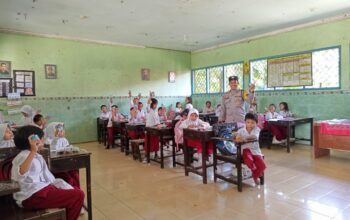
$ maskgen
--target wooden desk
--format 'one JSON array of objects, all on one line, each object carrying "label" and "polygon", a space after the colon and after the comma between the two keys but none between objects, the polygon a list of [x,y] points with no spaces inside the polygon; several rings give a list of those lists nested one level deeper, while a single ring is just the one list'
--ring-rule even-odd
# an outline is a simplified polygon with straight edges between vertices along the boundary
[{"label": "wooden desk", "polygon": [[199,113],[199,118],[204,121],[209,123],[210,121],[210,119],[208,119],[212,116],[215,116],[215,112],[213,113]]},{"label": "wooden desk", "polygon": [[50,171],[54,173],[55,172],[62,172],[84,168],[86,169],[86,172],[87,202],[88,220],[92,220],[92,209],[91,186],[91,170],[90,157],[91,153],[90,153],[85,150],[81,149],[80,152],[75,153],[61,154],[57,154],[56,152],[52,152],[50,153],[49,164]]},{"label": "wooden desk", "polygon": [[[175,165],[177,164],[181,165],[181,163],[176,162],[176,147],[174,139],[174,129],[171,127],[165,127],[161,128],[153,127],[146,127],[147,137],[148,142],[148,146],[150,146],[150,142],[151,140],[150,136],[152,135],[157,136],[159,137],[160,147],[160,161],[155,159],[151,159],[150,156],[150,150],[148,150],[147,155],[147,162],[149,163],[151,160],[155,162],[160,163],[162,169],[163,167],[164,169],[164,158],[172,157],[173,161],[173,167],[177,166]],[[171,136],[172,138],[172,155],[168,156],[164,156],[164,148],[163,150],[164,144],[164,137],[166,136]]]},{"label": "wooden desk", "polygon": [[329,156],[330,154],[330,149],[333,149],[346,151],[350,151],[350,136],[331,135],[325,134],[321,134],[320,131],[320,122],[315,122],[313,126],[314,138],[314,145],[313,150],[314,154],[314,158],[318,158],[324,156]]},{"label": "wooden desk", "polygon": [[21,191],[20,190],[20,188],[18,182],[10,180],[6,181],[0,181],[0,196],[12,195],[11,194]]},{"label": "wooden desk", "polygon": [[139,131],[143,132],[145,129],[146,125],[143,123],[138,123],[134,124],[130,123],[127,123],[125,126],[126,137],[125,144],[125,155],[127,155],[131,152],[129,148],[129,144],[130,138],[128,135],[128,131],[132,131],[141,132]]},{"label": "wooden desk", "polygon": [[303,140],[310,141],[310,144],[312,147],[313,143],[313,119],[312,117],[309,117],[305,118],[288,118],[275,121],[268,121],[268,128],[270,131],[270,126],[272,125],[276,125],[283,126],[287,128],[287,151],[289,154],[290,150],[290,143],[291,131],[293,132],[291,136],[295,137],[295,132],[294,130],[295,126],[302,124],[310,124],[310,139],[300,138],[296,138],[296,140]]},{"label": "wooden desk", "polygon": [[[191,172],[199,175],[203,177],[203,183],[206,184],[207,182],[207,167],[213,166],[212,164],[207,166],[206,162],[207,156],[207,143],[212,140],[211,139],[214,135],[214,131],[201,131],[197,129],[184,129],[183,132],[184,145],[185,171],[185,175],[188,176],[189,172]],[[202,148],[202,166],[198,167],[192,167],[190,164],[189,151],[189,147],[187,144],[188,139],[196,140],[200,140]],[[198,171],[198,169],[202,169],[202,171]]]},{"label": "wooden desk", "polygon": [[[119,129],[120,131],[120,137],[121,145],[120,143],[121,151],[122,152],[124,152],[125,149],[124,148],[126,144],[125,141],[126,143],[126,135],[127,137],[126,128],[126,124],[129,122],[127,121],[121,121],[117,122],[113,122],[112,125],[113,123],[113,128]],[[114,134],[113,136],[113,142],[112,146],[114,146],[115,138]]]}]

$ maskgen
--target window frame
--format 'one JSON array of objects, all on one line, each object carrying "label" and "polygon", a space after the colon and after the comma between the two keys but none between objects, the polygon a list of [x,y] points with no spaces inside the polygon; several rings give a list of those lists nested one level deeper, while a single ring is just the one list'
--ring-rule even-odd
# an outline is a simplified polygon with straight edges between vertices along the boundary
[{"label": "window frame", "polygon": [[[226,63],[222,64],[214,65],[203,67],[195,68],[191,70],[191,91],[193,95],[213,95],[224,94],[225,92],[225,66],[230,65],[240,64],[244,65],[244,61],[237,61],[235,62]],[[209,78],[208,69],[212,68],[216,68],[214,67],[221,67],[222,69],[222,85],[221,92],[211,93],[209,91]],[[205,69],[206,75],[206,92],[204,93],[195,93],[195,89],[194,72],[197,70],[202,70],[200,69]],[[244,84],[244,71],[242,80],[243,83],[242,88]]]},{"label": "window frame", "polygon": [[[276,89],[276,87],[271,88],[271,89],[258,90],[255,92],[279,92],[298,91],[327,90],[340,90],[341,88],[341,58],[342,60],[341,51],[341,45],[327,47],[315,49],[302,51],[272,56],[268,56],[249,60],[249,65],[251,68],[251,62],[276,58],[279,58],[289,56],[297,55],[305,53],[311,53],[320,51],[325,50],[334,49],[338,49],[339,59],[338,64],[339,68],[338,72],[339,86],[337,87],[317,88],[306,88],[306,86],[300,86],[304,88],[294,89]],[[250,69],[249,72],[249,84],[252,83],[252,79]],[[312,68],[313,70],[313,65]],[[266,87],[267,89],[267,84]]]}]

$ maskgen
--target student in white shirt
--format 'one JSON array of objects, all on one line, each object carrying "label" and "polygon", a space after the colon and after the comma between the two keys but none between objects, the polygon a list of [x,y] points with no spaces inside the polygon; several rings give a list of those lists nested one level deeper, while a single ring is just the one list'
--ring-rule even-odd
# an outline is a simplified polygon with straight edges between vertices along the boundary
[{"label": "student in white shirt", "polygon": [[22,114],[23,118],[22,119],[23,125],[29,125],[33,123],[33,118],[38,112],[34,110],[31,106],[27,105],[23,105],[25,106],[22,106],[20,110]]},{"label": "student in white shirt", "polygon": [[37,153],[39,147],[43,144],[41,139],[43,135],[43,131],[39,127],[29,125],[23,127],[18,130],[14,138],[15,146],[22,151],[16,156],[12,162],[11,179],[18,182],[20,187],[20,191],[13,194],[13,196],[19,206],[29,209],[66,208],[67,218],[69,220],[74,220],[78,219],[84,200],[84,192],[79,189],[73,187],[61,179],[56,179],[49,170],[45,161],[41,155]]},{"label": "student in white shirt", "polygon": [[203,110],[203,113],[213,113],[216,111],[212,108],[211,103],[210,101],[206,101],[206,104]]},{"label": "student in white shirt", "polygon": [[[247,143],[242,145],[241,148],[243,160],[244,162],[252,172],[254,181],[255,181],[256,185],[260,185],[259,179],[262,175],[265,169],[266,169],[266,165],[263,158],[263,155],[260,149],[259,142],[255,141],[256,142]],[[255,140],[259,139],[260,130],[257,125],[258,120],[256,115],[248,112],[245,116],[245,126],[239,130],[235,141],[240,142],[246,141],[250,139]]]},{"label": "student in white shirt", "polygon": [[137,108],[134,109],[137,110],[137,118],[140,120],[145,121],[146,119],[146,112],[143,108],[143,104],[142,102],[138,102]]},{"label": "student in white shirt", "polygon": [[176,102],[175,114],[176,113],[178,115],[182,113],[182,104],[180,102]]},{"label": "student in white shirt", "polygon": [[108,120],[110,118],[111,112],[109,111],[108,110],[106,105],[101,105],[100,109],[101,109],[100,119],[104,120]]},{"label": "student in white shirt", "polygon": [[280,112],[278,113],[284,118],[288,118],[293,117],[293,115],[289,110],[288,104],[285,102],[281,102],[279,105]]},{"label": "student in white shirt", "polygon": [[[189,112],[187,119],[181,123],[182,124],[178,127],[182,130],[186,128],[207,130],[206,129],[210,128],[210,124],[199,119],[199,114],[198,110],[193,108]],[[202,164],[202,148],[201,141],[199,140],[188,140],[187,145],[193,147],[197,149],[197,157],[198,159],[197,164],[200,165]],[[208,148],[208,153],[211,154],[213,153],[213,147],[212,142],[209,142],[207,146]]]},{"label": "student in white shirt", "polygon": [[186,97],[185,101],[186,103],[186,109],[190,109],[189,110],[193,109],[192,100],[192,98],[190,97]]},{"label": "student in white shirt", "polygon": [[10,128],[8,124],[0,124],[0,148],[2,148],[15,147],[15,146],[13,138],[13,133]]},{"label": "student in white shirt", "polygon": [[[272,143],[275,144],[281,144],[286,143],[287,132],[287,128],[283,126],[275,125],[271,125],[270,128],[273,138]],[[266,115],[265,117],[267,121],[275,119],[283,119],[283,116],[282,116],[276,112],[276,107],[274,104],[270,104],[269,106],[269,110]]]},{"label": "student in white shirt", "polygon": [[42,129],[43,130],[47,122],[47,117],[46,119],[43,115],[39,114],[36,114],[33,118],[33,125],[38,127]]},{"label": "student in white shirt", "polygon": [[[147,115],[146,123],[146,127],[152,127],[156,126],[160,127],[160,121],[159,116],[157,111],[157,107],[158,103],[157,99],[153,98],[151,98],[150,101],[150,110],[148,114]],[[155,135],[150,135],[150,146],[148,146],[148,137],[146,134],[145,143],[145,150],[146,152],[150,151],[151,152],[151,156],[157,157],[158,156],[157,153],[159,150],[159,137]]]},{"label": "student in white shirt", "polygon": [[[51,122],[47,127],[45,130],[45,143],[49,145],[50,145],[50,151],[64,151],[64,149],[70,145],[68,140],[65,137],[64,123],[62,122]],[[80,188],[80,183],[79,170],[72,170],[70,171],[55,173],[54,174],[55,177],[64,179],[64,180],[74,187]]]},{"label": "student in white shirt", "polygon": [[220,118],[221,112],[222,112],[221,105],[222,104],[218,104],[215,110],[215,115]]},{"label": "student in white shirt", "polygon": [[[108,122],[107,127],[108,139],[108,143],[106,147],[106,149],[108,149],[113,146],[115,128],[114,130],[113,126],[113,122],[119,122],[127,119],[120,113],[119,114],[119,109],[117,105],[112,105],[111,115]],[[117,130],[116,130],[116,132],[121,132]]]}]

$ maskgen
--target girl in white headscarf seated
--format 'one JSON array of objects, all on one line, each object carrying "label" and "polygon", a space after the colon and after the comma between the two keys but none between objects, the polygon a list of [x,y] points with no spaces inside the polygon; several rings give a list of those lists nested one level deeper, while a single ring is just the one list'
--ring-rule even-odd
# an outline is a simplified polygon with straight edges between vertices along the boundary
[{"label": "girl in white headscarf seated", "polygon": [[50,145],[50,150],[53,151],[63,151],[65,147],[69,146],[69,141],[65,138],[64,123],[60,122],[53,122],[49,124],[45,130],[45,143],[49,145]]},{"label": "girl in white headscarf seated", "polygon": [[20,110],[23,116],[22,121],[23,119],[23,125],[29,125],[33,123],[33,118],[38,112],[34,110],[31,106],[27,105],[24,105]]},{"label": "girl in white headscarf seated", "polygon": [[[65,147],[69,146],[69,142],[68,141],[65,137],[64,124],[63,122],[51,122],[47,127],[44,132],[45,134],[45,144],[49,144],[50,146],[50,150],[53,151],[60,151],[64,150]],[[74,187],[76,187],[80,188],[79,171],[77,170],[73,170],[69,171],[56,173],[53,173],[56,178],[61,178]]]},{"label": "girl in white headscarf seated", "polygon": [[0,124],[0,148],[2,148],[15,147],[15,146],[13,138],[14,136],[8,124]]},{"label": "girl in white headscarf seated", "polygon": [[[180,124],[180,129],[190,128],[193,129],[207,130],[206,129],[210,128],[210,124],[199,119],[199,114],[198,110],[193,108],[189,111],[188,118]],[[197,149],[197,153],[195,155],[197,154],[198,162],[199,165],[203,164],[202,163],[202,150],[201,141],[199,140],[193,140],[189,139],[187,142],[187,146],[196,148]],[[207,143],[208,153],[212,155],[213,149],[213,145],[212,141]]]}]

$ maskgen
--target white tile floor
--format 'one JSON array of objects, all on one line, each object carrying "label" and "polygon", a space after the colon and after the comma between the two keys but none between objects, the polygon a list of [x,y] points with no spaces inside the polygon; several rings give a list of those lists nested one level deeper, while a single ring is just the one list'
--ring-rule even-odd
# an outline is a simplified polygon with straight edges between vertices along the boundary
[{"label": "white tile floor", "polygon": [[[327,219],[346,220],[350,219],[350,153],[335,152],[329,157],[313,160],[310,146],[298,145],[292,146],[292,152],[288,154],[283,148],[274,147],[270,150],[263,148],[266,162],[268,167],[265,174],[265,186],[253,187],[253,181],[247,181],[242,193],[238,193],[235,186],[222,182],[214,183],[210,172],[209,184],[203,185],[199,177],[193,174],[186,178],[182,167],[172,168],[169,162],[163,170],[156,164],[146,165],[133,160],[120,152],[119,148],[107,150],[97,143],[86,143],[77,145],[92,152],[92,186],[93,220],[108,219],[191,219],[195,220],[214,219],[298,219],[311,219],[318,220]],[[81,174],[82,187],[85,187],[84,170]],[[88,219],[86,214],[79,219]]]}]

